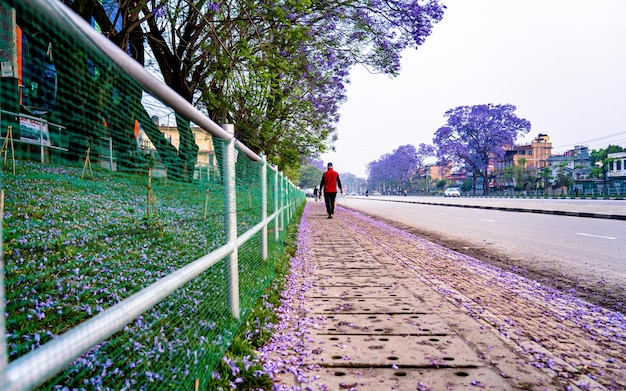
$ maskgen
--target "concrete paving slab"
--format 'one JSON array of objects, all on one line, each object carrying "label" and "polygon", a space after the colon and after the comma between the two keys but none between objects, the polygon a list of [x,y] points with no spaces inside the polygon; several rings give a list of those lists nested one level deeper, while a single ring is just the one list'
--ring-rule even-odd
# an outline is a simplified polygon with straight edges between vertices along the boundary
[{"label": "concrete paving slab", "polygon": [[388,274],[385,269],[381,268],[316,268],[316,276],[323,276],[346,277],[369,277],[374,274],[378,275],[383,274]]},{"label": "concrete paving slab", "polygon": [[397,281],[402,281],[411,277],[404,269],[396,270],[392,270],[382,267],[380,268],[342,268],[320,269],[316,269],[316,276],[322,277],[345,278],[363,277],[380,276],[384,276],[388,278],[392,278]]},{"label": "concrete paving slab", "polygon": [[429,336],[338,335],[318,335],[309,344],[313,353],[304,359],[306,364],[321,364],[325,366],[386,367],[398,366],[443,368],[448,367],[476,367],[485,365],[478,358],[476,353],[457,335]]},{"label": "concrete paving slab", "polygon": [[326,254],[326,257],[332,258],[336,261],[340,261],[359,260],[368,259],[373,260],[367,249],[360,247],[358,242],[354,241],[348,244],[349,246],[349,251],[341,251],[330,255]]},{"label": "concrete paving slab", "polygon": [[413,390],[473,390],[482,389],[501,390],[510,389],[510,385],[505,381],[491,368],[434,369],[420,368],[365,368],[334,367],[321,369],[318,374],[319,378],[311,385],[315,390],[315,384],[324,384],[328,390],[343,390],[354,389],[360,391]]},{"label": "concrete paving slab", "polygon": [[397,279],[391,276],[377,275],[372,275],[339,276],[331,275],[316,275],[315,282],[318,286],[352,286],[367,287],[392,286],[397,285]]},{"label": "concrete paving slab", "polygon": [[331,314],[346,313],[387,314],[398,314],[403,313],[407,314],[432,312],[423,302],[415,298],[411,297],[379,298],[348,298],[344,299],[334,298],[313,298],[307,302],[307,306],[310,311],[316,313],[327,313]]},{"label": "concrete paving slab", "polygon": [[413,296],[406,288],[400,285],[396,285],[394,286],[382,286],[372,287],[350,286],[332,286],[314,287],[305,293],[305,297],[337,297],[335,298],[366,297],[372,298],[381,297],[408,297]]},{"label": "concrete paving slab", "polygon": [[391,315],[381,314],[338,314],[328,316],[325,321],[316,329],[316,333],[323,334],[372,335],[446,335],[455,333],[437,314],[395,314]]},{"label": "concrete paving slab", "polygon": [[350,260],[348,261],[327,261],[325,262],[321,261],[315,263],[316,270],[325,269],[381,269],[386,267],[377,261],[357,260]]}]

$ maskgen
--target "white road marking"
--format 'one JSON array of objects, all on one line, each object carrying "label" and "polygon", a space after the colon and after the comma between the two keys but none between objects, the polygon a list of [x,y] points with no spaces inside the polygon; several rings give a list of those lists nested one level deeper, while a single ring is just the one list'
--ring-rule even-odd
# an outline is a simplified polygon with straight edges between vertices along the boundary
[{"label": "white road marking", "polygon": [[589,237],[600,238],[605,239],[614,240],[616,239],[615,237],[603,236],[595,235],[584,233],[577,233],[577,235],[585,236]]},{"label": "white road marking", "polygon": [[495,223],[496,222],[495,220],[487,219],[480,219],[480,221],[491,222]]}]

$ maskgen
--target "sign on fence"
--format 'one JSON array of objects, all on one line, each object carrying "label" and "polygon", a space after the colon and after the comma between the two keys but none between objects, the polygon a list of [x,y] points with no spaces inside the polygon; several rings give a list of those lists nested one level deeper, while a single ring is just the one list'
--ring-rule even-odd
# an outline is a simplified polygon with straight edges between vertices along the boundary
[{"label": "sign on fence", "polygon": [[48,128],[48,124],[44,122],[39,121],[32,119],[22,117],[20,120],[20,140],[25,142],[38,144],[42,144],[46,146],[51,146]]}]

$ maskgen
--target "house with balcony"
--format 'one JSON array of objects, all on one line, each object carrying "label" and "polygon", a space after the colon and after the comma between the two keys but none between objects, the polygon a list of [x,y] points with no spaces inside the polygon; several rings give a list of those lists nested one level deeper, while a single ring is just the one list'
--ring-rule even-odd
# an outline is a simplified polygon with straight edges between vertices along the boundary
[{"label": "house with balcony", "polygon": [[[592,167],[589,149],[587,146],[575,146],[573,150],[569,150],[562,155],[554,155],[548,159],[549,165],[551,172],[553,188],[557,186],[562,194],[567,194],[569,190],[575,195],[601,195],[605,193],[605,185],[603,180],[590,177]],[[564,182],[568,183],[567,187]]]},{"label": "house with balcony", "polygon": [[494,179],[492,185],[496,191],[506,191],[516,187],[515,178],[512,174],[512,168],[521,166],[525,172],[533,176],[538,176],[539,171],[549,166],[548,160],[552,155],[552,146],[548,134],[540,134],[528,144],[516,145],[508,147],[505,151],[504,156],[498,159],[494,159],[493,166]]},{"label": "house with balcony", "polygon": [[608,162],[607,174],[608,194],[611,195],[622,195],[626,194],[626,152],[620,152],[616,153],[607,154]]},{"label": "house with balcony", "polygon": [[589,179],[589,175],[591,170],[591,160],[588,147],[586,146],[575,146],[574,149],[566,152],[562,155],[553,155],[548,160],[548,167],[552,170],[552,175],[555,179],[560,174],[567,174],[568,177],[574,180],[578,180]]}]

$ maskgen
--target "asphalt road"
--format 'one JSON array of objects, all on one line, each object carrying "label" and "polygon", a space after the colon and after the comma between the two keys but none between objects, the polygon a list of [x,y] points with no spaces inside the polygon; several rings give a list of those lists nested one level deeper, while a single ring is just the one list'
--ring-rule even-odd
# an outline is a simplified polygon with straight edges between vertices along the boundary
[{"label": "asphalt road", "polygon": [[[439,197],[338,197],[338,205],[401,224],[428,238],[432,239],[458,251],[489,261],[508,270],[516,266],[528,271],[529,277],[553,284],[562,289],[579,289],[583,297],[608,307],[624,312],[623,303],[626,296],[626,220],[582,217],[483,209],[485,207],[493,207],[529,210],[548,210],[565,211],[572,214],[576,211],[606,215],[626,215],[626,201],[606,200],[596,200],[468,199],[446,199]],[[443,203],[449,206],[434,205]]]}]

